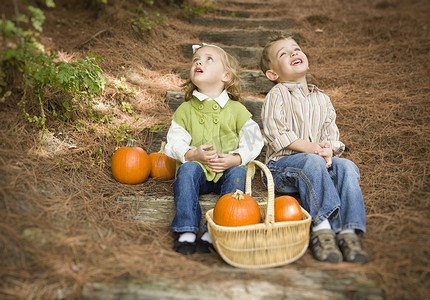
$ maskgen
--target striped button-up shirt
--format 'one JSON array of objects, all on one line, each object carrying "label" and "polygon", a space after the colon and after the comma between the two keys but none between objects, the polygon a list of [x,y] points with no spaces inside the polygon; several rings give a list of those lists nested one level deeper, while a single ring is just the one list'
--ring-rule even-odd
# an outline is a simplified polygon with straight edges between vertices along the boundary
[{"label": "striped button-up shirt", "polygon": [[334,152],[334,156],[340,156],[345,149],[345,145],[339,141],[339,131],[335,122],[336,114],[329,97],[313,85],[309,85],[310,94],[305,95],[299,84],[295,82],[286,82],[275,85],[267,95],[261,113],[265,142],[267,146],[266,159],[266,164],[271,160],[278,160],[284,156],[294,154],[295,152],[287,148],[290,144],[299,139],[302,139],[309,142],[329,142]]}]

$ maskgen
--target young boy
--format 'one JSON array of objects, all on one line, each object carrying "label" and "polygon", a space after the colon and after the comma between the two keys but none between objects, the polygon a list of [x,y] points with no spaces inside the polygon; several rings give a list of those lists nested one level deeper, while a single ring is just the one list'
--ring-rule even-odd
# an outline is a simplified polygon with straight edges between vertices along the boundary
[{"label": "young boy", "polygon": [[335,122],[336,114],[329,97],[314,86],[307,83],[306,74],[309,68],[308,59],[294,39],[290,37],[279,36],[268,43],[263,50],[260,66],[267,78],[277,84],[267,94],[261,113],[265,138],[267,144],[266,163],[273,175],[276,192],[282,193],[299,192],[303,207],[312,215],[310,246],[313,255],[317,260],[334,263],[343,261],[359,263],[368,263],[368,256],[361,247],[357,234],[366,232],[364,203],[359,183],[359,170],[352,161],[339,157],[346,147],[339,140],[339,132]]}]

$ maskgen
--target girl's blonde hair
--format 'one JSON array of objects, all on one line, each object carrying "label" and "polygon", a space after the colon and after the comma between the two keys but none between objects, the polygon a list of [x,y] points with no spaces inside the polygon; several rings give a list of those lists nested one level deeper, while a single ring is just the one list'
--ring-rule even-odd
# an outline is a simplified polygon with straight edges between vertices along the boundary
[{"label": "girl's blonde hair", "polygon": [[[239,64],[236,58],[229,54],[222,48],[214,45],[204,45],[195,52],[204,47],[211,47],[219,49],[221,54],[221,60],[223,64],[224,68],[230,75],[230,81],[226,82],[224,87],[228,94],[230,99],[237,101],[242,102],[241,96],[240,95],[241,91],[240,80],[239,74],[240,70]],[[185,83],[180,86],[183,87],[185,94],[185,101],[191,100],[193,91],[198,87],[189,79]]]}]

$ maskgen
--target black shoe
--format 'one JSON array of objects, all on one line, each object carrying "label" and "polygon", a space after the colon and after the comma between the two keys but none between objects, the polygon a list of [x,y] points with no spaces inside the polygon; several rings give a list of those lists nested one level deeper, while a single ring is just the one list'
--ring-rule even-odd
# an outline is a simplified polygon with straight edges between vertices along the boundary
[{"label": "black shoe", "polygon": [[196,252],[202,254],[210,253],[213,251],[215,251],[213,244],[203,240],[199,239],[196,242]]},{"label": "black shoe", "polygon": [[179,237],[175,239],[173,248],[175,251],[184,255],[187,255],[192,254],[196,252],[196,244],[194,241],[193,243],[189,242],[180,242]]}]

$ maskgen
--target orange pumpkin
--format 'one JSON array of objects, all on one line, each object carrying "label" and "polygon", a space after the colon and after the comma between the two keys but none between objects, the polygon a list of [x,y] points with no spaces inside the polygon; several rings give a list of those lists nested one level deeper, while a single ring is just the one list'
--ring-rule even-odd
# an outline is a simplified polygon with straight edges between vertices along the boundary
[{"label": "orange pumpkin", "polygon": [[150,176],[157,179],[166,180],[172,179],[175,177],[176,167],[176,160],[164,154],[164,150],[166,143],[162,142],[159,153],[156,152],[149,154],[149,158],[151,165],[151,169]]},{"label": "orange pumpkin", "polygon": [[274,203],[275,217],[275,222],[286,221],[295,221],[302,220],[302,213],[301,206],[295,198],[291,196],[281,196],[276,198]]},{"label": "orange pumpkin", "polygon": [[113,177],[119,182],[129,184],[136,184],[144,182],[148,177],[150,173],[151,167],[147,153],[141,148],[136,146],[136,141],[131,139],[130,139],[125,147],[121,147],[116,150],[112,158],[111,165],[111,169]]},{"label": "orange pumpkin", "polygon": [[223,196],[218,200],[215,206],[213,213],[213,221],[218,225],[231,227],[236,226],[240,226],[251,225],[259,223],[261,218],[260,211],[260,207],[255,199],[239,190],[237,190],[233,193],[230,193]]}]

